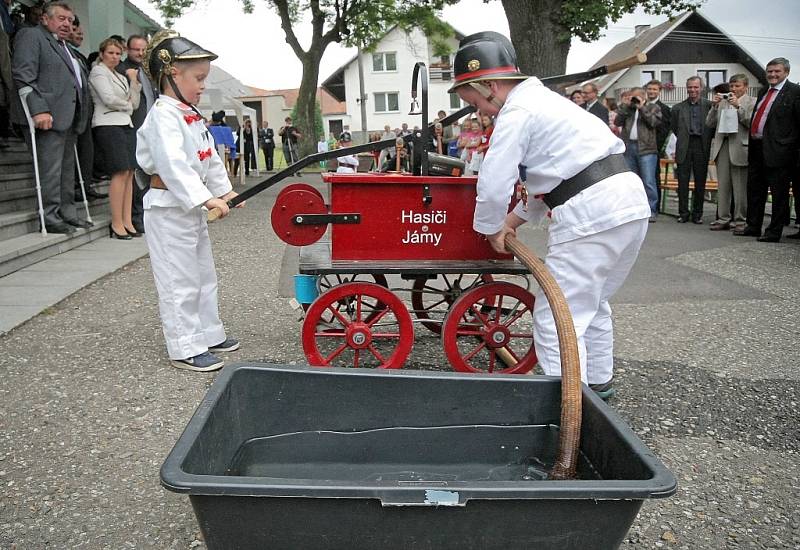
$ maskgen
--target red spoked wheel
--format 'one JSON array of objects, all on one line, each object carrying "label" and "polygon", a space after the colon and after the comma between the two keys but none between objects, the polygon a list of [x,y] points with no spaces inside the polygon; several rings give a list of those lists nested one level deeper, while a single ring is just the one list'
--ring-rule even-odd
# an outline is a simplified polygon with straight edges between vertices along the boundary
[{"label": "red spoked wheel", "polygon": [[443,321],[448,310],[455,300],[459,298],[463,293],[478,285],[493,282],[493,277],[489,274],[475,275],[477,274],[441,274],[434,278],[419,277],[414,280],[411,298],[413,312],[417,319],[423,320],[422,324],[429,330],[437,334],[441,334]]},{"label": "red spoked wheel", "polygon": [[501,373],[520,374],[530,371],[537,362],[532,335],[534,296],[522,287],[506,282],[494,282],[478,286],[465,293],[453,303],[443,325],[442,342],[446,356],[454,369],[461,372],[480,373]]},{"label": "red spoked wheel", "polygon": [[[388,289],[388,282],[384,274],[359,274],[325,274],[319,276],[318,285],[320,295],[326,292],[332,288],[340,285],[352,282],[373,282]],[[302,304],[303,309],[307,311],[311,304]],[[343,301],[340,305],[347,305]]]},{"label": "red spoked wheel", "polygon": [[373,283],[355,283],[351,282],[331,288],[312,303],[306,314],[301,335],[304,353],[311,365],[324,367],[401,368],[412,348],[414,337],[412,317],[403,302],[388,289]]}]

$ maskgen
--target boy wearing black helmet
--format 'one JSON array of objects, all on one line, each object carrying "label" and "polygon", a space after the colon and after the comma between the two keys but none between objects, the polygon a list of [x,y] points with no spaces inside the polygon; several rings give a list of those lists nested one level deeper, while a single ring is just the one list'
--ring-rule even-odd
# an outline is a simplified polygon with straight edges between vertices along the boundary
[{"label": "boy wearing black helmet", "polygon": [[[624,281],[634,263],[645,236],[650,210],[641,180],[629,170],[623,158],[624,144],[595,116],[543,86],[539,80],[519,72],[513,46],[507,38],[495,32],[483,32],[462,38],[454,63],[456,84],[450,89],[482,113],[496,117],[495,128],[478,179],[473,229],[486,235],[495,250],[504,251],[505,236],[527,221],[551,220],[545,263],[563,290],[572,312],[579,344],[582,378],[604,398],[612,395],[613,359],[613,338],[611,312],[608,301]],[[547,375],[560,375],[560,358],[554,319],[541,289],[537,294],[534,311],[534,339],[540,363]],[[507,207],[520,178],[522,199],[510,214]]]},{"label": "boy wearing black helmet", "polygon": [[156,33],[145,54],[144,69],[161,93],[137,134],[137,162],[151,178],[150,189],[144,197],[146,239],[159,298],[159,309],[169,357],[176,368],[198,371],[212,371],[222,367],[224,362],[213,353],[233,351],[240,346],[237,340],[226,335],[218,313],[216,275],[207,225],[207,209],[220,208],[222,217],[228,213],[227,201],[235,196],[225,169],[202,117],[193,105],[199,102],[210,68],[210,62],[218,56],[168,30]]}]

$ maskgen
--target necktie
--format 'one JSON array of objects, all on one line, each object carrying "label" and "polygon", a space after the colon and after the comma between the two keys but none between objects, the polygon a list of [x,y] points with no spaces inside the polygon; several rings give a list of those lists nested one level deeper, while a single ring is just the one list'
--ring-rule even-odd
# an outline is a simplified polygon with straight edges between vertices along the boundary
[{"label": "necktie", "polygon": [[60,43],[64,49],[67,57],[68,63],[74,78],[75,78],[78,90],[82,90],[82,85],[80,77],[76,71],[77,71],[74,59],[70,51],[69,52],[69,47],[65,42],[61,41]]},{"label": "necktie", "polygon": [[775,92],[775,88],[770,88],[765,96],[754,117],[751,128],[751,136],[754,137],[763,135],[763,127],[762,120],[766,111],[772,100],[772,98]]}]

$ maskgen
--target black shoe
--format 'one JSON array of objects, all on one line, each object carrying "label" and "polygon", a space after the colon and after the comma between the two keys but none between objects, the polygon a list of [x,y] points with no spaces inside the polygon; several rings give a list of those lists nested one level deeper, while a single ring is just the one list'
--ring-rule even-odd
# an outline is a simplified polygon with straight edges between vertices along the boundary
[{"label": "black shoe", "polygon": [[786,236],[787,239],[791,239],[796,240],[800,239],[800,232],[798,232],[798,233]]},{"label": "black shoe", "polygon": [[57,223],[53,224],[45,224],[45,228],[48,233],[61,234],[68,234],[75,233],[76,229],[70,225],[66,223]]},{"label": "black shoe", "polygon": [[777,243],[780,241],[780,236],[770,236],[766,235],[764,236],[756,238],[758,242]]},{"label": "black shoe", "polygon": [[737,236],[744,236],[759,237],[761,236],[761,232],[751,227],[748,226],[743,229],[739,230],[734,230],[733,234]]},{"label": "black shoe", "polygon": [[131,231],[126,228],[126,230],[127,234],[133,238],[139,238],[143,236],[143,232],[140,232],[136,230],[132,231],[134,232]]},{"label": "black shoe", "polygon": [[86,229],[93,227],[94,224],[87,221],[75,219],[65,219],[64,222],[74,227]]},{"label": "black shoe", "polygon": [[130,240],[132,239],[131,235],[127,234],[121,235],[116,233],[110,223],[108,227],[109,231],[109,237],[113,239],[126,240]]},{"label": "black shoe", "polygon": [[690,219],[686,216],[679,216],[677,219],[677,223],[687,223],[689,220]]},{"label": "black shoe", "polygon": [[701,217],[693,217],[692,219],[692,223],[695,224],[699,224],[697,225],[703,224],[703,221]]}]

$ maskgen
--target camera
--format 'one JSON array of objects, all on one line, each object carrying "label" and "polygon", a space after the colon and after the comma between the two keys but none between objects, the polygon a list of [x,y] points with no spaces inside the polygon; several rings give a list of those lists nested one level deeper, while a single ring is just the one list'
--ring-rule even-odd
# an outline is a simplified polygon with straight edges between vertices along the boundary
[{"label": "camera", "polygon": [[630,101],[631,104],[637,106],[640,104],[640,99],[638,98],[639,97],[633,96]]},{"label": "camera", "polygon": [[730,92],[726,93],[724,93],[720,94],[723,99],[728,100],[732,99],[734,96],[734,94]]}]

